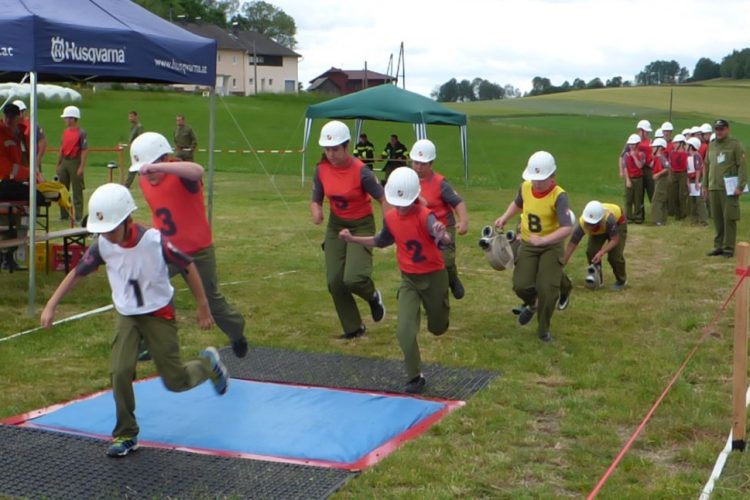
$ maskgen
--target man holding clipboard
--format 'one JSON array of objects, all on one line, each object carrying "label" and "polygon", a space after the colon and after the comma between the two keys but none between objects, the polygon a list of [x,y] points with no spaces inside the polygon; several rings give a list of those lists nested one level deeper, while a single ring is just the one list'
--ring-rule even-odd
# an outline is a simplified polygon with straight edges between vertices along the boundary
[{"label": "man holding clipboard", "polygon": [[705,175],[708,180],[707,187],[710,206],[715,228],[714,248],[708,252],[709,257],[722,255],[726,258],[733,257],[736,238],[736,224],[740,217],[739,197],[747,185],[747,174],[745,149],[738,139],[730,136],[728,120],[718,118],[714,123],[714,131],[717,137],[709,145],[705,163]]}]

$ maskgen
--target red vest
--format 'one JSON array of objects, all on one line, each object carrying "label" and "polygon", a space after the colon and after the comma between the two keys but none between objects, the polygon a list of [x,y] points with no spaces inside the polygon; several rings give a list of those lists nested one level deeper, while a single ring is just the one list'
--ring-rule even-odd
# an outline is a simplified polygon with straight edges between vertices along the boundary
[{"label": "red vest", "polygon": [[[637,167],[634,159],[630,154],[626,154],[625,158],[625,162],[629,178],[639,178],[643,176],[642,170]],[[643,154],[639,152],[640,159],[644,158]]]},{"label": "red vest", "polygon": [[76,158],[80,156],[81,152],[81,140],[80,129],[76,127],[77,128],[67,128],[63,130],[62,141],[60,148],[62,155],[66,157]]},{"label": "red vest", "polygon": [[679,173],[687,171],[687,153],[684,151],[679,151],[675,150],[670,153],[670,161],[672,172]]},{"label": "red vest", "polygon": [[156,185],[150,184],[144,175],[140,177],[140,185],[145,198],[152,211],[152,226],[158,229],[179,249],[188,254],[192,254],[208,247],[212,244],[211,232],[206,215],[201,181],[196,182],[198,189],[194,194],[188,190],[179,176],[172,174],[166,174],[160,183]]},{"label": "red vest", "polygon": [[445,177],[435,172],[430,179],[420,179],[420,195],[427,203],[428,210],[433,212],[439,221],[448,226],[448,216],[452,211],[452,207],[444,201],[441,195],[441,185]]},{"label": "red vest", "polygon": [[644,168],[650,167],[652,165],[653,157],[653,153],[651,147],[650,141],[647,137],[642,139],[638,146],[638,151],[642,152],[645,156]]},{"label": "red vest", "polygon": [[362,187],[361,172],[363,168],[367,168],[363,162],[355,158],[351,158],[350,163],[347,167],[335,167],[326,160],[321,161],[318,166],[318,175],[326,197],[328,198],[331,212],[342,219],[349,220],[357,220],[372,214],[371,197]]},{"label": "red vest", "polygon": [[445,268],[442,253],[428,231],[427,224],[427,218],[431,212],[424,205],[417,204],[405,215],[400,214],[396,208],[387,211],[385,217],[385,222],[389,231],[393,235],[397,248],[397,258],[401,271],[410,274],[428,274]]},{"label": "red vest", "polygon": [[653,168],[653,174],[656,174],[664,170],[663,161],[662,163],[663,154],[659,153],[661,154],[654,155]]},{"label": "red vest", "polygon": [[22,154],[19,142],[16,134],[3,123],[0,121],[0,181],[9,178],[12,172],[13,164],[22,165]]}]

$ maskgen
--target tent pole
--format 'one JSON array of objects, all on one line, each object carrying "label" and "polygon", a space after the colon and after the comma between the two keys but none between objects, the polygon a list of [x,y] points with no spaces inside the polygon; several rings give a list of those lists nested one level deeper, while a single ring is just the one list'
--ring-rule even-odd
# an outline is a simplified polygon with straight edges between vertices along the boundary
[{"label": "tent pole", "polygon": [[307,147],[310,135],[312,124],[312,118],[306,118],[305,121],[304,133],[302,149],[301,179],[301,184],[304,188],[305,180],[305,171],[306,157]]},{"label": "tent pole", "polygon": [[32,317],[35,313],[35,265],[36,261],[35,252],[36,249],[35,240],[37,205],[36,192],[36,167],[37,145],[37,97],[36,92],[37,76],[36,72],[30,72],[30,98],[29,107],[31,111],[30,129],[30,138],[29,167],[30,171],[29,180],[29,200],[28,229],[29,233],[28,268],[29,281],[28,288],[28,296],[27,315]]},{"label": "tent pole", "polygon": [[209,131],[208,154],[208,219],[209,225],[212,225],[213,205],[214,166],[215,131],[215,108],[216,104],[215,93],[215,86],[210,87],[209,96],[210,101],[209,108]]}]

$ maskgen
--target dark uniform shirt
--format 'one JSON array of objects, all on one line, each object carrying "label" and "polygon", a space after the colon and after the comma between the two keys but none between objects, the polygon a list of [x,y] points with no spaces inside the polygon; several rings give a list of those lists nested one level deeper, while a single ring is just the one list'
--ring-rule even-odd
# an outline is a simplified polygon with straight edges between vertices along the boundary
[{"label": "dark uniform shirt", "polygon": [[373,169],[374,149],[374,145],[369,141],[361,142],[361,141],[356,144],[353,152],[353,156],[358,158],[364,162],[371,170]]}]

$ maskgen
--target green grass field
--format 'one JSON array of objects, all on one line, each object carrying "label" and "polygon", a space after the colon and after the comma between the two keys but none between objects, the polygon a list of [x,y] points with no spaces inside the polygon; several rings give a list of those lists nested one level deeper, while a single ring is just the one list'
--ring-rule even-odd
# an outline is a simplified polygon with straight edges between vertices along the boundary
[{"label": "green grass field", "polygon": [[[662,227],[630,225],[626,252],[630,286],[622,292],[584,290],[585,253],[581,247],[567,268],[576,285],[569,308],[553,317],[554,342],[546,346],[536,339],[533,325],[520,328],[509,310],[519,302],[511,290],[511,274],[491,270],[476,244],[481,227],[499,217],[515,194],[526,159],[536,150],[547,149],[557,157],[559,184],[566,188],[577,214],[590,199],[622,203],[622,188],[617,173],[617,154],[638,119],[647,118],[656,126],[668,117],[668,88],[633,88],[571,93],[530,99],[452,105],[469,114],[470,185],[463,185],[458,132],[450,127],[431,127],[428,132],[438,147],[437,171],[445,172],[468,203],[471,223],[469,236],[459,238],[458,265],[468,292],[463,300],[452,302],[451,330],[439,338],[422,331],[420,342],[424,361],[500,371],[502,377],[436,426],[348,484],[336,498],[547,498],[588,494],[692,348],[734,284],[734,263],[705,257],[714,237],[710,229],[681,222]],[[380,325],[368,324],[368,336],[353,342],[338,341],[339,327],[325,284],[320,246],[324,229],[310,223],[309,184],[300,184],[300,155],[246,155],[218,153],[213,226],[221,281],[240,283],[224,287],[224,294],[247,315],[249,340],[255,345],[398,359],[402,358],[395,339],[396,291],[399,279],[393,249],[375,250],[374,277],[385,296],[389,317]],[[603,489],[601,498],[678,498],[698,496],[731,427],[731,376],[733,307],[720,318],[716,335],[708,338]],[[107,313],[0,343],[0,419],[107,388],[112,315]],[[127,110],[138,109],[146,129],[172,134],[175,113],[183,112],[205,146],[207,142],[208,99],[176,93],[84,92],[82,126],[89,131],[90,146],[107,147],[127,140]],[[315,97],[256,97],[217,100],[217,148],[300,148],[305,108]],[[673,120],[679,129],[723,116],[732,121],[732,132],[750,146],[750,115],[736,103],[750,99],[749,86],[716,83],[675,89]],[[27,273],[0,274],[0,337],[34,327],[39,318],[25,316]],[[175,281],[184,355],[193,355],[206,345],[227,343],[219,329],[204,333],[195,326],[193,304],[182,280]],[[111,303],[105,275],[102,271],[83,281],[58,310],[58,318]],[[744,454],[732,454],[714,492],[714,498],[746,498],[750,476]],[[377,147],[384,145],[390,133],[398,133],[407,145],[414,141],[409,124],[366,123],[365,130]],[[88,194],[105,180],[108,154],[92,154],[87,177]],[[39,115],[53,146],[62,130],[59,108],[45,105]],[[62,273],[38,273],[38,311],[63,277]],[[738,230],[739,240],[748,240],[750,205],[743,199],[744,218]],[[140,221],[149,222],[148,210],[136,190]],[[313,138],[306,172],[310,173],[319,153]],[[138,376],[153,375],[153,363],[140,365]],[[50,176],[55,160],[49,155],[44,168]],[[323,123],[315,123],[314,139]],[[614,282],[609,268],[604,279]]]}]

